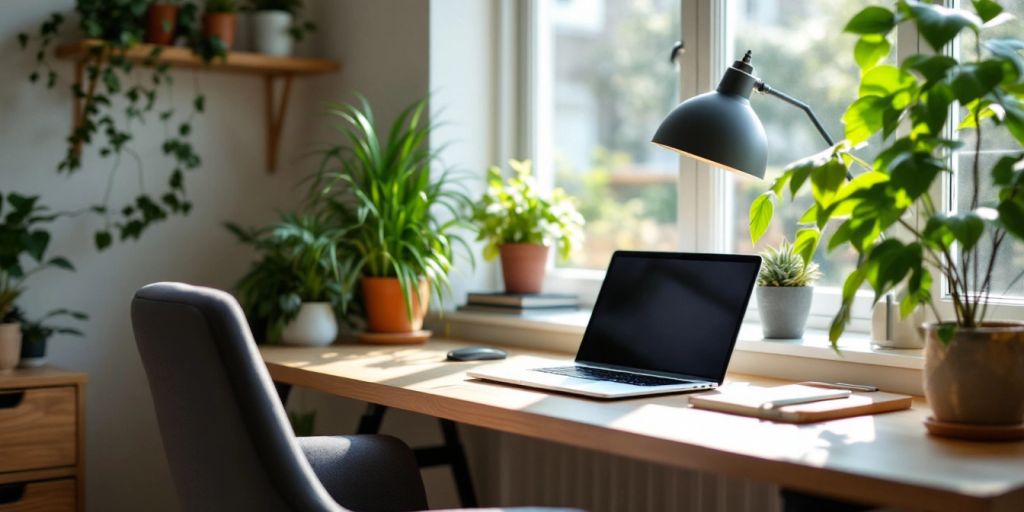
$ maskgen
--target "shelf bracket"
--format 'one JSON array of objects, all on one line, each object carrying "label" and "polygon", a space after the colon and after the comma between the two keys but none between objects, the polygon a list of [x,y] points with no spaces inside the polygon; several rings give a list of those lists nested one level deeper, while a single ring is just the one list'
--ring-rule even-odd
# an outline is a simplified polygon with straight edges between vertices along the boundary
[{"label": "shelf bracket", "polygon": [[[275,75],[267,74],[265,78],[265,106],[266,128],[266,160],[268,173],[273,173],[277,170],[279,145],[284,122],[287,111],[288,103],[293,75],[289,74],[281,75]],[[283,86],[279,96],[275,94],[275,84],[278,80],[283,81]]]}]

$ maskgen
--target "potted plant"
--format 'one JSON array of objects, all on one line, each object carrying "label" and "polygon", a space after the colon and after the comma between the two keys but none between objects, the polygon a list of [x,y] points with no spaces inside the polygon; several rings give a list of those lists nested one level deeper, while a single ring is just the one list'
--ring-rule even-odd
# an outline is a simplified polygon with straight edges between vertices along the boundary
[{"label": "potted plant", "polygon": [[71,327],[48,324],[50,320],[62,317],[82,321],[87,320],[89,316],[82,312],[65,309],[56,309],[35,320],[28,319],[20,309],[16,308],[14,315],[21,322],[22,339],[19,366],[30,368],[43,366],[46,362],[46,349],[48,340],[55,334],[64,334],[82,337],[83,333],[79,330]]},{"label": "potted plant", "polygon": [[147,43],[162,45],[168,45],[173,44],[177,32],[178,6],[177,2],[170,0],[156,1],[147,6],[144,39]]},{"label": "potted plant", "polygon": [[25,196],[11,192],[4,196],[0,193],[0,211],[4,212],[0,226],[0,319],[0,372],[12,370],[19,362],[22,340],[22,329],[14,308],[15,302],[25,290],[25,280],[43,269],[57,267],[73,271],[73,266],[66,258],[60,257],[47,258],[46,254],[50,240],[50,233],[41,227],[57,218],[59,214],[50,213],[47,207],[38,204],[39,196]]},{"label": "potted plant", "polygon": [[347,313],[356,275],[347,265],[352,261],[339,256],[338,248],[344,234],[343,230],[327,226],[320,217],[310,215],[283,214],[278,224],[267,228],[247,230],[230,223],[225,226],[242,241],[255,247],[262,256],[240,280],[237,285],[240,301],[249,316],[266,322],[266,340],[293,345],[320,346],[331,344],[337,338],[338,325],[336,312],[343,316]]},{"label": "potted plant", "polygon": [[784,241],[777,248],[769,247],[760,253],[762,262],[757,281],[756,295],[763,334],[766,339],[794,339],[802,337],[813,299],[813,282],[820,278],[821,274],[816,263],[805,261],[790,243]]},{"label": "potted plant", "polygon": [[466,212],[471,204],[458,181],[446,170],[437,171],[437,154],[427,146],[432,126],[425,120],[427,100],[417,101],[400,113],[393,123],[386,140],[380,139],[369,103],[360,96],[358,105],[337,103],[329,105],[328,114],[340,117],[345,124],[340,127],[348,146],[335,146],[325,151],[321,167],[314,180],[311,191],[315,206],[333,219],[336,225],[346,230],[345,249],[339,256],[347,261],[348,267],[361,274],[362,297],[369,331],[359,337],[368,342],[423,342],[430,335],[421,328],[432,291],[440,302],[450,291],[449,277],[456,245],[468,246],[454,230],[467,225]]},{"label": "potted plant", "polygon": [[473,210],[473,220],[478,230],[478,240],[485,240],[484,257],[489,261],[500,255],[506,293],[541,293],[550,246],[556,245],[561,258],[567,259],[574,247],[581,242],[584,220],[571,199],[561,188],[555,188],[547,198],[538,193],[536,182],[531,173],[531,162],[510,160],[509,164],[515,174],[503,183],[500,169],[495,166],[488,169],[488,188]]},{"label": "potted plant", "polygon": [[202,20],[202,32],[205,37],[219,41],[226,50],[232,48],[235,36],[236,20],[236,15],[238,8],[236,0],[207,0]]},{"label": "potted plant", "polygon": [[302,40],[306,34],[315,29],[315,25],[308,21],[301,23],[297,22],[297,18],[303,6],[302,0],[250,0],[250,6],[253,12],[250,17],[253,48],[256,52],[278,56],[287,56],[292,54],[294,42]]},{"label": "potted plant", "polygon": [[[834,219],[838,223],[828,242],[829,249],[849,244],[859,254],[858,263],[843,285],[841,305],[829,332],[834,344],[848,323],[854,296],[863,283],[869,284],[877,299],[899,287],[900,310],[904,317],[920,307],[929,308],[939,321],[924,326],[926,337],[924,387],[936,421],[972,425],[1021,425],[1024,414],[1024,323],[991,320],[989,305],[997,284],[993,279],[995,256],[1012,241],[1024,240],[1024,112],[1024,62],[1021,38],[983,38],[984,33],[1003,19],[1001,6],[993,1],[973,1],[974,12],[903,0],[891,8],[868,6],[851,19],[844,30],[860,37],[854,51],[862,70],[859,96],[844,113],[846,140],[825,152],[790,165],[758,201],[762,206],[788,189],[792,195],[809,188],[815,201],[802,220],[810,225],[801,232],[806,242],[816,244],[822,228]],[[968,208],[948,212],[928,194],[953,172],[949,153],[964,144],[948,133],[973,132],[973,158],[961,169],[960,186],[970,197]],[[881,63],[889,52],[889,33],[900,24],[912,24],[933,51],[908,56],[899,67]],[[882,135],[882,147],[874,163],[863,162],[850,152],[876,134]],[[998,136],[1017,144],[1016,150],[989,158],[980,151],[983,139]],[[945,47],[963,32],[975,36],[974,55],[948,56]],[[772,214],[770,208],[752,208],[751,226],[766,226]],[[933,300],[932,288],[942,282],[948,283],[948,300]],[[856,177],[848,182],[843,178],[852,167]],[[962,105],[965,115],[950,107]]]}]

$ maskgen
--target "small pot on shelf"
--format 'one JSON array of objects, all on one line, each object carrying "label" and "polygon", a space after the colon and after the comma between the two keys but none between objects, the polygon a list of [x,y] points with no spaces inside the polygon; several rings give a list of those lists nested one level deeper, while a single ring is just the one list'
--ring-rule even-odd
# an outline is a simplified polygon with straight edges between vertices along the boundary
[{"label": "small pot on shelf", "polygon": [[798,339],[803,336],[813,297],[813,286],[756,286],[756,296],[763,334],[766,339]]},{"label": "small pot on shelf", "polygon": [[254,12],[249,16],[252,48],[256,52],[274,56],[290,56],[293,52],[294,40],[290,32],[293,21],[292,13],[282,10],[264,10]]},{"label": "small pot on shelf", "polygon": [[236,17],[236,13],[232,12],[213,12],[204,14],[202,20],[203,34],[208,37],[216,37],[221,40],[227,49],[232,49],[235,39]]},{"label": "small pot on shelf", "polygon": [[939,335],[941,324],[931,323],[923,326],[925,337],[924,389],[927,400],[932,409],[934,420],[944,423],[985,427],[1024,427],[1024,352],[1024,322],[986,322],[978,328],[957,327],[948,343],[942,341]]},{"label": "small pot on shelf", "polygon": [[23,337],[21,346],[19,367],[26,368],[35,368],[43,366],[47,363],[46,355],[47,343],[47,339],[42,339],[30,340]]},{"label": "small pot on shelf", "polygon": [[304,346],[328,346],[336,340],[338,333],[338,326],[337,319],[331,304],[327,302],[304,302],[300,307],[298,314],[292,321],[285,325],[281,333],[281,342],[287,345]]},{"label": "small pot on shelf", "polygon": [[168,45],[173,44],[177,28],[177,22],[179,6],[175,4],[160,2],[155,2],[148,7],[146,14],[146,21],[144,37],[146,43],[161,45]]},{"label": "small pot on shelf", "polygon": [[361,281],[367,324],[367,332],[360,336],[360,341],[371,343],[422,343],[429,337],[430,333],[422,329],[425,315],[429,306],[430,285],[427,280],[421,279],[411,298],[411,316],[407,310],[399,279],[392,277],[373,277],[365,276]]},{"label": "small pot on shelf", "polygon": [[21,353],[22,337],[21,324],[18,322],[0,323],[0,373],[4,373],[9,372],[16,368],[19,362]]},{"label": "small pot on shelf", "polygon": [[546,271],[549,247],[543,244],[521,243],[503,244],[499,247],[502,271],[506,293],[529,294],[541,292]]}]

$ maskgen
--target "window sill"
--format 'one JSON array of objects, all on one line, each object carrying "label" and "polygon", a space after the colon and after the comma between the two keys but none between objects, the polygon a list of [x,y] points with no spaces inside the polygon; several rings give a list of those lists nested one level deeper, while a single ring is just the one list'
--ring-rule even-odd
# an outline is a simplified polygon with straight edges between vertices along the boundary
[{"label": "window sill", "polygon": [[[893,391],[920,394],[920,374],[924,361],[922,349],[887,349],[873,345],[866,333],[847,333],[840,342],[840,355],[831,349],[826,330],[808,329],[803,339],[770,341],[763,339],[758,323],[745,323],[741,329],[729,371],[797,380],[819,380],[870,383]],[[563,355],[576,353],[590,316],[590,310],[568,312],[532,312],[521,315],[450,311],[441,315],[432,315],[431,324],[436,331],[452,337],[552,351]],[[808,359],[817,363],[808,365]]]}]

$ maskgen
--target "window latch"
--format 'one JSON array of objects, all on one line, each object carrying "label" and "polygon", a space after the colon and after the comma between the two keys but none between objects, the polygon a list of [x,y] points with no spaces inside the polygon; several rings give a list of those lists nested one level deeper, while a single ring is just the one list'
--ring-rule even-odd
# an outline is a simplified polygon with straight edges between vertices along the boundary
[{"label": "window latch", "polygon": [[685,46],[682,40],[678,40],[673,44],[669,58],[670,63],[675,63],[678,57],[681,53],[685,52]]}]

